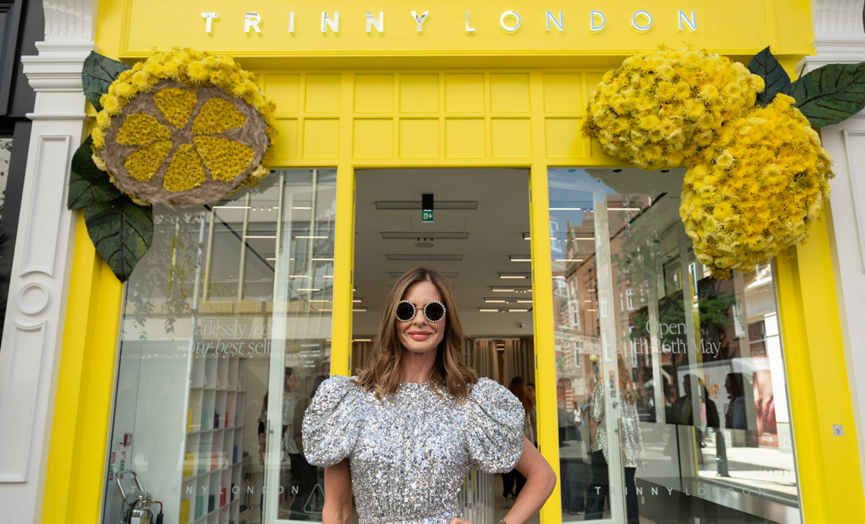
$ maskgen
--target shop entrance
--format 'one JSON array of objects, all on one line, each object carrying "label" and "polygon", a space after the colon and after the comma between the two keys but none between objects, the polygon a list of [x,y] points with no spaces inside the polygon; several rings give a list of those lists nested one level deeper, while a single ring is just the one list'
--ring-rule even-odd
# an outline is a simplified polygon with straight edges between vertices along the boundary
[{"label": "shop entrance", "polygon": [[[534,402],[535,369],[532,308],[528,171],[517,169],[413,169],[409,170],[366,170],[356,172],[353,347],[350,369],[353,375],[373,358],[374,344],[385,301],[392,285],[404,272],[419,266],[433,268],[444,274],[452,284],[466,336],[462,360],[479,374],[515,390],[528,388],[529,404]],[[504,517],[513,501],[506,499],[505,494],[515,494],[519,480],[515,474],[495,475],[473,472],[461,499],[465,518],[477,523],[495,522]],[[432,222],[424,222],[423,194],[433,194]],[[536,420],[533,411],[529,420]]]}]

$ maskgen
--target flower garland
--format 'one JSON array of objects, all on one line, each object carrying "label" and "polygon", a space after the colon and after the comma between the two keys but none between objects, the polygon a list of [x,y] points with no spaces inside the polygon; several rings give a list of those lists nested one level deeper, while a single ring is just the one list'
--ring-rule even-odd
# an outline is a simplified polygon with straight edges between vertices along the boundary
[{"label": "flower garland", "polygon": [[752,74],[743,66],[719,55],[692,48],[674,50],[661,46],[660,50],[640,53],[625,60],[621,67],[607,72],[590,98],[587,110],[588,115],[582,127],[585,136],[597,139],[604,152],[648,170],[673,168],[683,164],[689,166],[711,159],[715,152],[713,145],[724,122],[740,117],[754,105],[757,93],[764,89],[762,77]]}]

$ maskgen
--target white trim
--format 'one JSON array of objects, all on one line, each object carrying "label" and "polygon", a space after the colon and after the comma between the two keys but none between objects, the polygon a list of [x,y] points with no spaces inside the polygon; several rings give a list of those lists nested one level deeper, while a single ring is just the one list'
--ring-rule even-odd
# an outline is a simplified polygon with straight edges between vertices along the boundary
[{"label": "white trim", "polygon": [[[862,271],[865,272],[865,221],[863,215],[865,212],[861,209],[859,195],[865,196],[864,188],[859,189],[859,183],[854,175],[856,171],[849,138],[852,136],[859,137],[865,137],[865,130],[854,130],[844,129],[842,132],[846,151],[849,174],[850,189],[853,205],[853,210],[855,218],[856,229],[858,234],[860,260]],[[865,166],[860,166],[863,172],[865,172]]]}]

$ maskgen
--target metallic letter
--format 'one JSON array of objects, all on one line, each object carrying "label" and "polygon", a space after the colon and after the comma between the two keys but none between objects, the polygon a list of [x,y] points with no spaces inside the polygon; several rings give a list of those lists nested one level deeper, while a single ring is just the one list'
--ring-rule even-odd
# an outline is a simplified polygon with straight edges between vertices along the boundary
[{"label": "metallic letter", "polygon": [[[590,11],[590,27],[592,32],[599,32],[604,28],[605,24],[605,17],[602,12],[598,11]],[[600,20],[600,25],[595,25],[595,20]]]},{"label": "metallic letter", "polygon": [[[517,31],[521,23],[520,17],[515,11],[509,10],[501,14],[500,20],[500,24],[503,30],[508,33],[513,33]],[[508,26],[504,20],[509,17],[512,17],[516,19],[516,25],[512,26]]]},{"label": "metallic letter", "polygon": [[254,29],[256,33],[261,33],[259,26],[261,20],[261,16],[257,13],[253,12],[247,12],[245,15],[245,20],[244,25],[246,34],[250,33],[250,28]]},{"label": "metallic letter", "polygon": [[559,17],[558,21],[550,11],[546,11],[546,23],[548,33],[551,29],[550,21],[556,28],[558,32],[563,32],[563,12],[560,10]]},{"label": "metallic letter", "polygon": [[417,23],[417,32],[419,33],[423,31],[422,25],[429,13],[429,11],[424,11],[419,18],[414,10],[410,12],[410,13],[413,18]]},{"label": "metallic letter", "polygon": [[[631,23],[634,29],[638,32],[644,32],[648,31],[651,27],[653,22],[651,15],[647,11],[641,10],[634,13]],[[642,26],[637,23],[637,17],[641,16],[647,20],[647,25]]]},{"label": "metallic letter", "polygon": [[694,9],[691,14],[691,19],[689,20],[685,13],[681,9],[678,12],[678,30],[681,32],[683,29],[683,23],[688,27],[691,32],[696,32],[696,18]]},{"label": "metallic letter", "polygon": [[334,13],[334,18],[331,20],[329,16],[326,12],[322,12],[321,21],[321,32],[325,34],[328,25],[334,33],[337,34],[339,30],[339,13],[337,12]]},{"label": "metallic letter", "polygon": [[379,12],[379,17],[380,18],[376,19],[371,12],[367,12],[366,21],[366,32],[370,34],[373,25],[379,33],[383,33],[384,29],[383,12]]},{"label": "metallic letter", "polygon": [[212,19],[218,19],[218,12],[202,12],[201,15],[202,18],[206,19],[205,28],[205,32],[210,35],[212,31]]},{"label": "metallic letter", "polygon": [[466,11],[466,22],[465,29],[467,33],[472,33],[476,32],[474,27],[470,27],[469,18],[469,11]]},{"label": "metallic letter", "polygon": [[294,32],[294,22],[295,14],[294,12],[290,12],[289,19],[288,31],[293,34]]}]

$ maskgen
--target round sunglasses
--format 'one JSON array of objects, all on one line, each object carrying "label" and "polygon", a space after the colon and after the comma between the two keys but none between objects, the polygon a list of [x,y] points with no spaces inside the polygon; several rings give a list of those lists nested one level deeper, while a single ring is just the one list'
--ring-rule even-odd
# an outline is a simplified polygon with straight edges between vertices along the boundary
[{"label": "round sunglasses", "polygon": [[[437,323],[444,319],[446,312],[445,306],[440,301],[429,301],[422,309],[424,318],[431,323]],[[396,311],[396,319],[401,322],[406,323],[411,322],[417,316],[417,308],[414,303],[404,300],[398,304]]]}]

